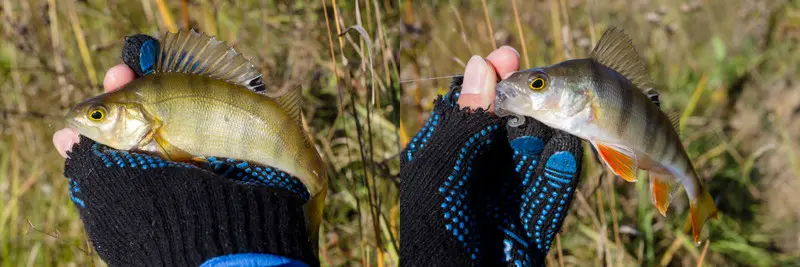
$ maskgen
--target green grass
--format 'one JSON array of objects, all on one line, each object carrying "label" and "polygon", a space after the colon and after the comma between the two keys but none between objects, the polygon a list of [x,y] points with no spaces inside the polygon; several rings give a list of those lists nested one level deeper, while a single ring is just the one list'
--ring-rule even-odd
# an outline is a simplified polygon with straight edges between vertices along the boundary
[{"label": "green grass", "polygon": [[[399,240],[398,154],[399,101],[398,64],[394,60],[400,38],[396,23],[401,12],[393,1],[235,1],[173,1],[151,0],[129,1],[97,1],[34,0],[4,2],[0,46],[0,161],[0,266],[79,266],[104,265],[88,242],[76,210],[70,201],[63,172],[63,160],[52,147],[52,133],[66,125],[60,118],[70,106],[99,93],[106,69],[121,62],[120,55],[124,36],[142,33],[159,36],[171,28],[194,28],[231,44],[262,69],[268,86],[303,86],[305,99],[304,114],[318,149],[328,163],[330,186],[322,229],[320,258],[325,266],[370,266],[397,265]],[[352,31],[338,37],[349,26],[362,25],[367,37]]]},{"label": "green grass", "polygon": [[676,0],[642,1],[596,0],[492,1],[470,0],[413,2],[404,12],[401,49],[402,137],[412,136],[423,124],[430,112],[434,97],[448,90],[449,78],[429,79],[461,74],[470,55],[486,55],[496,47],[508,44],[520,51],[522,68],[549,65],[566,59],[585,57],[605,29],[611,26],[621,27],[631,36],[637,49],[649,64],[649,71],[662,96],[663,110],[681,114],[682,137],[702,179],[718,203],[721,219],[707,222],[702,238],[711,242],[695,246],[683,228],[688,212],[686,193],[680,192],[664,218],[650,202],[649,185],[643,172],[637,184],[627,183],[602,171],[603,167],[592,160],[585,161],[580,192],[548,257],[548,266],[623,266],[642,265],[697,266],[700,262],[707,266],[765,266],[796,265],[800,260],[800,244],[797,233],[800,229],[800,178],[796,153],[800,136],[800,72],[798,44],[800,40],[800,3],[796,1],[680,1]]}]

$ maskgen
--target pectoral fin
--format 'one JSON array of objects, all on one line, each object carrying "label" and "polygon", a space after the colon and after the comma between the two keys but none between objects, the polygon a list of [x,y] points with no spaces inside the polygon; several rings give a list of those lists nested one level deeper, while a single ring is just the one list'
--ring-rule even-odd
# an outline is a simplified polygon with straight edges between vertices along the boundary
[{"label": "pectoral fin", "polygon": [[650,171],[649,174],[651,189],[651,194],[653,202],[663,216],[665,216],[669,206],[677,191],[677,180],[667,173],[659,173],[654,171]]},{"label": "pectoral fin", "polygon": [[163,138],[159,130],[152,136],[158,145],[159,151],[165,158],[172,161],[181,162],[187,162],[193,160],[194,156],[187,152],[171,144]]},{"label": "pectoral fin", "polygon": [[630,149],[624,146],[605,144],[593,141],[591,142],[597,151],[601,159],[611,168],[614,173],[629,182],[635,182],[636,180],[637,163],[635,153]]}]

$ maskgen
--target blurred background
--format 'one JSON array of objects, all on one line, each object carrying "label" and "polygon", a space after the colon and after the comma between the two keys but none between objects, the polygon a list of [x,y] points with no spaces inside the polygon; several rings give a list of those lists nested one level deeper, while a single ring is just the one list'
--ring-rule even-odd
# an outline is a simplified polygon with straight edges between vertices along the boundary
[{"label": "blurred background", "polygon": [[500,45],[509,45],[520,51],[522,69],[552,64],[568,59],[586,57],[605,29],[617,25],[629,34],[639,52],[649,64],[649,71],[661,95],[662,109],[681,114],[682,140],[700,175],[717,202],[721,218],[707,222],[703,237],[709,241],[695,247],[691,242],[691,236],[682,230],[688,214],[687,198],[683,192],[678,193],[665,218],[651,204],[645,171],[640,173],[639,183],[628,183],[605,172],[599,163],[586,159],[580,189],[562,229],[547,258],[547,266],[698,266],[699,262],[707,266],[800,266],[800,146],[800,45],[800,1],[608,0],[509,0],[503,1],[465,0],[404,3],[401,32],[401,142],[404,146],[428,118],[435,95],[447,92],[451,75],[460,75],[471,55],[486,55]]},{"label": "blurred background", "polygon": [[[320,243],[320,256],[323,266],[373,266],[396,265],[399,242],[398,160],[399,82],[398,49],[400,8],[395,1],[379,0],[365,1],[187,0],[109,0],[5,0],[0,3],[2,26],[0,30],[0,159],[0,266],[83,266],[104,265],[88,242],[77,212],[69,198],[62,160],[52,145],[52,133],[66,126],[61,117],[72,106],[84,99],[102,92],[102,81],[107,69],[122,62],[120,54],[125,36],[143,33],[159,38],[167,31],[193,28],[231,44],[263,70],[267,86],[303,85],[305,99],[304,114],[319,151],[328,164],[330,184]],[[359,24],[364,32],[344,31]]]}]

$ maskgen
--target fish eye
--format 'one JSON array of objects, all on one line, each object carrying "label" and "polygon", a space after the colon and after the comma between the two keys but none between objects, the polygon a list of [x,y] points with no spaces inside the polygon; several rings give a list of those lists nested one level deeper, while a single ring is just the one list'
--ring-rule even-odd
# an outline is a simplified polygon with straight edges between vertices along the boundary
[{"label": "fish eye", "polygon": [[88,115],[89,119],[93,121],[99,121],[103,120],[106,116],[106,109],[103,107],[98,106],[91,109],[90,110],[87,115]]},{"label": "fish eye", "polygon": [[540,90],[544,88],[546,84],[546,82],[544,78],[540,77],[536,77],[530,82],[529,87],[534,90]]}]

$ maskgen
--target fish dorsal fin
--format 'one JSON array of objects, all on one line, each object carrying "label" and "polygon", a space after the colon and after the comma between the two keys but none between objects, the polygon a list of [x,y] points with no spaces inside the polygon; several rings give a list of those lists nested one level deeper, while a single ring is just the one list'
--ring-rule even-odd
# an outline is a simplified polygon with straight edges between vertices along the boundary
[{"label": "fish dorsal fin", "polygon": [[680,120],[681,114],[673,111],[674,112],[667,112],[667,116],[673,128],[676,132],[679,132],[680,128]]},{"label": "fish dorsal fin", "polygon": [[591,58],[608,67],[613,69],[627,78],[630,82],[641,90],[652,99],[654,94],[658,95],[653,86],[648,71],[646,63],[641,59],[634,46],[630,38],[620,29],[613,27],[604,32],[591,54]]},{"label": "fish dorsal fin", "polygon": [[261,73],[258,68],[231,47],[213,37],[192,30],[173,33],[167,32],[162,39],[157,61],[154,67],[154,73],[176,72],[201,75],[239,85],[244,86],[256,92],[269,95],[264,84]]},{"label": "fish dorsal fin", "polygon": [[658,93],[654,90],[650,90],[653,92],[649,92],[647,95],[647,96],[654,104],[660,108],[660,97]]},{"label": "fish dorsal fin", "polygon": [[287,90],[279,96],[274,98],[277,103],[283,108],[290,118],[294,119],[297,123],[302,123],[301,119],[302,111],[301,106],[302,98],[301,93],[302,91],[300,85],[295,88]]}]

